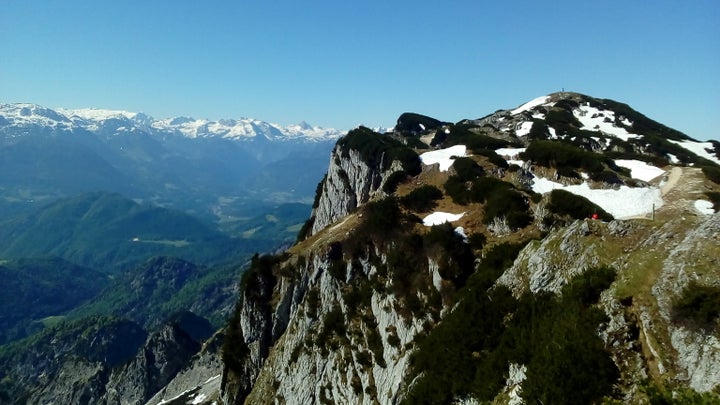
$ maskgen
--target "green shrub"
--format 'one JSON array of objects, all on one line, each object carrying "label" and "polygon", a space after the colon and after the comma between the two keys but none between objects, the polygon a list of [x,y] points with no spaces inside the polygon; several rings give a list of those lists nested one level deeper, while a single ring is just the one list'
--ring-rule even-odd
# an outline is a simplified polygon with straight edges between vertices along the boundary
[{"label": "green shrub", "polygon": [[463,124],[457,124],[448,128],[449,134],[442,130],[437,131],[435,136],[431,142],[431,146],[443,145],[445,147],[456,145],[464,145],[469,149],[474,152],[481,150],[492,150],[508,146],[510,142],[476,132],[478,128],[471,125]]},{"label": "green shrub", "polygon": [[238,304],[225,329],[225,336],[223,340],[222,353],[223,363],[231,370],[239,374],[243,369],[243,364],[250,352],[245,342],[241,326],[239,304]]},{"label": "green shrub", "polygon": [[327,312],[323,318],[322,329],[317,338],[317,345],[320,347],[327,347],[327,344],[332,336],[336,336],[340,338],[346,338],[346,329],[345,318],[341,308],[338,306],[334,306],[331,310]]},{"label": "green shrub", "polygon": [[463,205],[470,203],[471,201],[468,184],[459,177],[454,175],[448,177],[448,178],[443,186],[446,194],[450,196],[454,203],[458,204]]},{"label": "green shrub", "polygon": [[304,240],[305,240],[312,229],[313,226],[315,221],[315,216],[311,216],[303,225],[299,231],[295,241],[300,242]]},{"label": "green shrub", "polygon": [[480,156],[484,156],[489,159],[487,160],[491,163],[498,167],[505,169],[509,168],[509,165],[506,160],[498,155],[494,150],[488,149],[474,149],[473,152],[476,155]]},{"label": "green shrub", "polygon": [[533,124],[527,136],[528,140],[544,140],[548,139],[549,133],[548,125],[542,120],[533,120]]},{"label": "green shrub", "polygon": [[501,188],[488,196],[486,200],[484,219],[483,222],[490,225],[496,217],[504,217],[511,229],[523,228],[532,222],[532,216],[529,211],[529,205],[524,195],[517,191],[510,188]]},{"label": "green shrub", "polygon": [[400,203],[406,208],[418,212],[425,212],[433,210],[437,205],[436,200],[440,199],[443,195],[441,190],[431,185],[424,185],[408,193],[407,195],[400,198]]},{"label": "green shrub", "polygon": [[384,368],[387,366],[384,357],[384,351],[381,337],[379,333],[376,328],[370,328],[367,333],[366,336],[368,347],[374,355],[375,363]]},{"label": "green shrub", "polygon": [[557,174],[564,177],[571,178],[580,179],[581,177],[579,173],[573,169],[571,168],[565,167],[561,167],[557,169]]},{"label": "green shrub", "polygon": [[350,132],[336,143],[341,149],[343,156],[347,157],[350,150],[355,150],[359,152],[363,161],[369,166],[387,170],[395,159],[400,161],[404,170],[411,175],[416,175],[420,173],[422,169],[420,160],[417,154],[411,149],[399,141],[389,136],[376,133],[370,129],[362,126],[350,131]]},{"label": "green shrub", "polygon": [[613,267],[601,266],[603,267],[593,268],[588,270],[580,277],[576,277],[567,285],[563,288],[563,300],[576,302],[588,307],[598,301],[600,293],[609,287],[616,277],[616,271]]},{"label": "green shrub", "polygon": [[475,234],[471,234],[468,238],[468,241],[471,247],[476,250],[480,250],[484,247],[487,240],[486,236],[484,234],[480,233],[473,233]]},{"label": "green shrub", "polygon": [[615,185],[623,184],[623,181],[619,178],[617,173],[613,171],[609,170],[604,170],[598,173],[594,173],[589,177],[593,180],[599,182],[603,182],[608,184]]},{"label": "green shrub", "polygon": [[452,167],[454,171],[461,181],[469,181],[483,175],[483,170],[472,158],[466,157],[459,157],[454,160]]},{"label": "green shrub", "polygon": [[317,316],[317,311],[319,308],[320,302],[320,298],[319,293],[317,289],[312,289],[308,291],[305,297],[306,307],[306,316],[314,320]]},{"label": "green shrub", "polygon": [[550,192],[550,200],[547,207],[551,212],[562,216],[566,215],[576,219],[592,218],[593,214],[597,214],[599,219],[606,221],[612,221],[614,217],[592,202],[585,197],[579,196],[564,190],[557,189]]},{"label": "green shrub", "polygon": [[[500,342],[504,329],[504,318],[514,310],[515,303],[508,289],[503,287],[491,288],[499,275],[513,262],[522,245],[500,244],[489,250],[477,269],[468,280],[466,287],[459,292],[459,299],[454,309],[422,340],[418,341],[418,349],[411,355],[411,367],[414,375],[422,374],[411,387],[401,404],[432,404],[451,403],[453,398],[467,395],[472,393],[484,400],[491,400],[504,385],[504,377],[508,363],[491,362],[487,354],[478,357],[477,353],[490,353]],[[490,364],[496,365],[487,374],[482,371]],[[478,378],[482,374],[488,378]]]},{"label": "green shrub", "polygon": [[391,194],[395,192],[397,188],[402,182],[406,180],[407,176],[406,172],[402,170],[394,172],[390,175],[383,186],[382,190],[387,194]]},{"label": "green shrub", "polygon": [[529,403],[573,404],[578,403],[593,403],[612,392],[612,387],[619,375],[618,370],[595,331],[600,323],[607,321],[603,312],[594,306],[601,292],[609,287],[614,279],[615,271],[610,268],[589,269],[573,279],[562,289],[559,298],[549,294],[527,294],[522,298],[505,335],[503,345],[511,361],[527,364],[527,378],[523,383],[522,397]]},{"label": "green shrub", "polygon": [[372,356],[369,351],[362,350],[364,351],[357,351],[355,355],[355,360],[356,358],[357,363],[364,367],[370,367],[373,365],[372,360]]},{"label": "green shrub", "polygon": [[578,128],[583,126],[574,116],[570,110],[559,108],[553,108],[546,114],[545,121],[547,125],[553,127],[557,130],[561,130],[570,126]]},{"label": "green shrub", "polygon": [[358,228],[359,232],[375,236],[385,235],[389,229],[395,229],[400,224],[401,218],[401,212],[396,198],[390,197],[384,199],[367,203],[363,208],[362,213],[362,217],[363,221]]},{"label": "green shrub", "polygon": [[702,169],[703,172],[708,179],[715,183],[720,184],[720,167],[714,166],[703,166]]},{"label": "green shrub", "polygon": [[444,144],[444,143],[447,139],[449,135],[448,132],[446,132],[444,128],[443,128],[436,130],[435,134],[432,140],[431,141],[430,146],[434,147],[440,145]]},{"label": "green shrub", "polygon": [[673,314],[676,321],[688,320],[700,327],[709,327],[716,326],[716,322],[720,315],[720,287],[701,285],[695,281],[691,281],[689,285],[683,290],[680,296],[673,304]]},{"label": "green shrub", "polygon": [[542,166],[560,168],[566,167],[570,169],[583,169],[590,173],[600,172],[604,169],[603,162],[611,163],[609,159],[601,157],[595,154],[565,143],[550,141],[533,141],[524,152],[520,154],[522,159],[532,161]]},{"label": "green shrub", "polygon": [[647,396],[649,405],[669,405],[673,404],[692,405],[712,405],[720,403],[720,395],[716,392],[709,392],[699,393],[688,387],[679,387],[675,389],[670,389],[669,387],[659,386],[655,384],[646,382],[641,387],[641,391]]},{"label": "green shrub", "polygon": [[429,149],[429,146],[423,142],[419,139],[414,137],[408,137],[404,139],[406,145],[411,148],[416,149]]},{"label": "green shrub", "polygon": [[251,259],[250,267],[242,274],[240,285],[240,289],[246,299],[258,303],[269,298],[275,285],[277,280],[273,272],[279,263],[287,257],[283,255],[263,255],[255,254]]}]

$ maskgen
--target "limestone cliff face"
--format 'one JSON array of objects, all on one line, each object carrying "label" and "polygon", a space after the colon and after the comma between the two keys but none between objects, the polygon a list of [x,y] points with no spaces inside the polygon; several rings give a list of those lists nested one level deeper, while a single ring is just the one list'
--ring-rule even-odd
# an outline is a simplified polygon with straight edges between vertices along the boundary
[{"label": "limestone cliff face", "polygon": [[402,164],[398,161],[392,162],[389,169],[385,170],[382,169],[386,159],[391,159],[383,155],[375,164],[366,162],[359,151],[352,149],[344,151],[342,145],[337,145],[332,153],[326,178],[322,186],[317,206],[313,211],[314,222],[310,235],[315,234],[324,228],[351,213],[361,205],[378,195],[383,195],[382,187],[391,175],[402,170]]},{"label": "limestone cliff face", "polygon": [[401,395],[410,355],[409,348],[429,317],[402,315],[398,296],[373,291],[360,303],[351,297],[343,279],[347,277],[373,278],[387,264],[381,253],[372,260],[359,260],[353,263],[334,262],[323,255],[316,255],[292,269],[292,275],[278,279],[273,295],[264,297],[267,301],[259,302],[254,298],[242,298],[239,306],[242,319],[240,323],[249,353],[239,370],[225,369],[223,401],[228,404],[244,402],[258,404],[285,400],[289,403],[312,403],[319,398],[331,398],[340,403],[395,403]]}]

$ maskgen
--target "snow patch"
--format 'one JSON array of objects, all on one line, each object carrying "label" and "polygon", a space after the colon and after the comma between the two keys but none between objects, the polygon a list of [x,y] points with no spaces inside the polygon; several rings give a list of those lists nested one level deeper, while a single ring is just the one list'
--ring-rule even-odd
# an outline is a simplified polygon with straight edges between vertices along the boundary
[{"label": "snow patch", "polygon": [[514,164],[522,167],[524,164],[523,160],[518,159],[520,153],[524,152],[527,148],[501,148],[495,150],[496,154],[503,158],[510,164]]},{"label": "snow patch", "polygon": [[502,157],[509,159],[516,159],[519,155],[521,153],[525,152],[527,148],[500,148],[495,150],[495,153]]},{"label": "snow patch", "polygon": [[556,134],[556,130],[552,127],[548,127],[548,130],[550,134],[550,139],[558,139],[558,135]]},{"label": "snow patch", "polygon": [[695,209],[700,213],[704,215],[711,215],[715,213],[714,209],[713,208],[713,203],[710,202],[705,200],[695,200],[694,205]]},{"label": "snow patch", "polygon": [[643,216],[652,212],[654,208],[658,208],[664,204],[664,202],[661,197],[661,192],[658,187],[632,188],[626,186],[622,186],[618,189],[591,189],[587,183],[583,183],[579,185],[572,185],[568,186],[545,179],[536,177],[532,187],[533,191],[543,194],[547,193],[555,189],[561,189],[586,198],[600,207],[618,219]]},{"label": "snow patch", "polygon": [[534,99],[526,103],[511,111],[510,114],[515,115],[531,109],[546,103],[551,96],[543,96]]},{"label": "snow patch", "polygon": [[516,129],[516,136],[520,137],[528,135],[533,125],[533,121],[525,121],[517,128]]},{"label": "snow patch", "polygon": [[455,233],[462,237],[465,243],[469,242],[468,241],[468,237],[465,232],[463,227],[460,226],[455,228]]},{"label": "snow patch", "polygon": [[449,148],[428,152],[426,152],[420,155],[420,159],[424,165],[428,165],[439,164],[440,171],[446,171],[451,167],[455,157],[462,157],[466,156],[466,145],[456,145]]},{"label": "snow patch", "polygon": [[423,219],[423,224],[426,226],[432,226],[444,224],[446,222],[453,222],[459,220],[463,215],[464,217],[465,212],[459,214],[455,214],[443,212],[434,212]]},{"label": "snow patch", "polygon": [[681,141],[669,140],[669,141],[678,145],[695,154],[700,157],[710,160],[720,165],[720,159],[713,153],[707,150],[715,151],[713,143],[709,142],[698,142],[686,140],[687,141]]},{"label": "snow patch", "polygon": [[680,161],[677,157],[677,156],[668,153],[667,156],[671,164],[676,164],[680,163]]},{"label": "snow patch", "polygon": [[627,141],[632,138],[637,138],[641,135],[630,133],[623,127],[619,127],[614,124],[615,120],[615,113],[610,110],[602,110],[586,105],[578,108],[573,111],[574,116],[580,121],[583,126],[581,129],[592,131],[600,131],[606,134],[614,136],[625,141]]},{"label": "snow patch", "polygon": [[630,169],[632,178],[644,181],[650,181],[665,173],[665,171],[642,161],[636,160],[625,160],[619,159],[614,161],[618,166]]}]

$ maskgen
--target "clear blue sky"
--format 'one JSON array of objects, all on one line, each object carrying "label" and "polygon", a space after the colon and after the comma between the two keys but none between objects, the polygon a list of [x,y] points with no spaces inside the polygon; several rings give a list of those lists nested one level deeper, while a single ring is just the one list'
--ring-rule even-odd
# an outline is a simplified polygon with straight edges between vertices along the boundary
[{"label": "clear blue sky", "polygon": [[50,107],[90,107],[142,111],[159,118],[183,115],[207,119],[251,117],[287,125],[304,120],[316,125],[346,129],[359,125],[393,125],[400,112],[413,111],[449,121],[480,117],[501,108],[510,108],[561,88],[628,103],[642,113],[698,139],[720,139],[720,1],[549,1],[327,1],[323,0],[205,1],[1,0],[0,9],[0,102],[33,102]]}]

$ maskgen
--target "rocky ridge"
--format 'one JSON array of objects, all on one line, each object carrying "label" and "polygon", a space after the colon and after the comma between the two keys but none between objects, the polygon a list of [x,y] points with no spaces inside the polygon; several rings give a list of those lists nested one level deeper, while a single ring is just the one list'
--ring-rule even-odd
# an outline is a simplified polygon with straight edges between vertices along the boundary
[{"label": "rocky ridge", "polygon": [[[408,240],[392,237],[394,227],[407,226],[424,234],[403,209],[386,218],[388,236],[363,239],[376,209],[391,195],[401,200],[423,185],[438,185],[464,172],[453,168],[446,175],[433,166],[424,166],[421,173],[408,171],[403,159],[387,161],[392,154],[382,148],[368,155],[364,142],[344,141],[333,150],[327,176],[319,186],[310,226],[299,243],[282,256],[258,258],[246,275],[235,317],[229,324],[222,388],[223,403],[402,403],[419,383],[412,358],[424,339],[456,306],[466,281],[461,271],[468,268],[460,253],[438,255],[430,243],[407,247]],[[707,274],[709,266],[677,268],[690,257],[712,256],[718,245],[713,237],[718,216],[698,212],[693,203],[707,191],[719,188],[705,177],[712,172],[712,154],[698,157],[672,142],[695,142],[685,135],[651,121],[622,104],[570,93],[551,95],[481,119],[452,124],[437,122],[439,127],[426,130],[423,125],[404,122],[411,134],[395,134],[399,142],[421,148],[411,137],[442,147],[462,139],[474,142],[472,159],[483,171],[519,187],[518,192],[527,194],[534,175],[557,172],[554,180],[570,184],[579,181],[552,165],[530,160],[518,170],[501,164],[486,148],[530,146],[536,140],[555,141],[594,153],[621,153],[645,158],[658,164],[702,162],[703,169],[682,168],[683,193],[674,188],[665,193],[666,204],[653,220],[642,218],[610,222],[564,219],[560,222],[546,209],[547,199],[534,200],[528,209],[536,216],[529,225],[507,226],[509,232],[496,232],[482,221],[489,206],[460,203],[446,195],[434,204],[440,210],[467,212],[459,222],[467,240],[488,240],[481,245],[472,245],[480,264],[487,249],[510,240],[527,244],[509,268],[500,272],[495,288],[506,285],[517,298],[524,294],[559,293],[566,284],[591,268],[606,266],[615,269],[615,281],[602,293],[599,305],[609,320],[600,326],[598,335],[620,373],[614,397],[634,402],[646,395],[640,385],[644,379],[705,392],[720,384],[712,370],[719,369],[711,335],[675,322],[668,303],[677,299],[686,283],[668,284],[679,274]],[[526,365],[510,362],[504,369],[516,370],[498,397],[502,402],[521,403]],[[621,185],[644,186],[605,160],[602,169],[612,171]],[[675,248],[667,240],[677,238],[693,248]],[[659,258],[665,270],[659,272],[647,255]],[[612,182],[598,181],[594,187],[613,187]],[[402,288],[402,280],[411,280],[409,292]],[[473,402],[474,398],[455,396],[455,400]],[[400,273],[410,261],[411,273]],[[691,218],[697,228],[680,218]],[[557,114],[568,120],[562,126]]]}]

